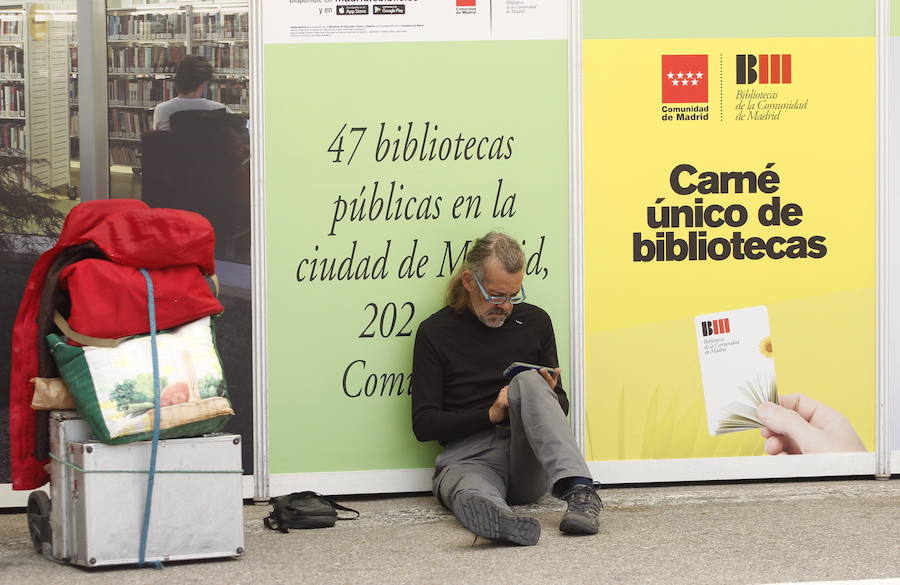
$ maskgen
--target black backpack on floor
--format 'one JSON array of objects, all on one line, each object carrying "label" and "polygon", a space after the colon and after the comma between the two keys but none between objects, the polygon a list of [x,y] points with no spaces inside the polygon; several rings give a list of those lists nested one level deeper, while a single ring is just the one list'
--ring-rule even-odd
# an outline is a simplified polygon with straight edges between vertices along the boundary
[{"label": "black backpack on floor", "polygon": [[[273,510],[263,521],[267,528],[285,533],[291,528],[297,529],[330,527],[334,526],[337,520],[352,520],[359,517],[359,511],[338,504],[329,498],[311,491],[303,491],[271,499]],[[339,517],[337,510],[352,512],[356,515],[352,517]]]}]

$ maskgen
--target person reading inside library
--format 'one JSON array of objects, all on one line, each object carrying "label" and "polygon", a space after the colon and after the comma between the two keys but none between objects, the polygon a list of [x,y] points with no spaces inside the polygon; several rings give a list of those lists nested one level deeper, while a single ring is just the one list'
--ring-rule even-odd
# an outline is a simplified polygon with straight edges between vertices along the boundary
[{"label": "person reading inside library", "polygon": [[178,93],[177,97],[157,105],[154,110],[153,121],[153,128],[157,130],[170,130],[170,118],[174,113],[187,110],[216,110],[223,109],[231,113],[224,104],[203,97],[207,93],[208,82],[213,78],[213,67],[207,58],[199,56],[185,56],[178,64],[174,78],[175,87]]},{"label": "person reading inside library", "polygon": [[[418,441],[437,441],[446,448],[436,457],[433,484],[434,495],[470,531],[485,538],[520,545],[532,545],[538,542],[542,526],[536,518],[514,513],[508,505],[533,503],[548,491],[568,504],[558,528],[568,534],[585,535],[598,533],[601,498],[567,421],[568,399],[561,385],[553,327],[547,312],[525,301],[525,256],[519,244],[506,234],[492,232],[473,242],[458,272],[451,278],[446,295],[446,306],[420,323],[414,343],[412,382],[412,427]],[[512,362],[526,362],[516,367],[521,373],[509,372]]]}]

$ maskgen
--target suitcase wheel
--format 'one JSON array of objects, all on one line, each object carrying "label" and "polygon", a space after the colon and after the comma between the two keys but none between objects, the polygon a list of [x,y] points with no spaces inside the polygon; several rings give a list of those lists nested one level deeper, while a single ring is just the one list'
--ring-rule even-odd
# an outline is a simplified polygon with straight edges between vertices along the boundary
[{"label": "suitcase wheel", "polygon": [[45,543],[50,544],[51,540],[50,517],[51,503],[47,494],[42,491],[34,491],[29,496],[27,506],[27,516],[30,535],[35,552],[43,555]]}]

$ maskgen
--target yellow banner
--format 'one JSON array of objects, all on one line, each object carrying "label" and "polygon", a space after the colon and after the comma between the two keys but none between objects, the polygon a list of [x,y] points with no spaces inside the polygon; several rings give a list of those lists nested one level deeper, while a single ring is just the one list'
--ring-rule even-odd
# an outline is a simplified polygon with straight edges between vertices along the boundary
[{"label": "yellow banner", "polygon": [[872,38],[784,39],[593,40],[584,42],[586,363],[588,460],[607,460],[734,456],[764,454],[764,440],[756,430],[711,436],[708,429],[710,389],[701,376],[702,317],[757,306],[766,307],[779,395],[800,393],[835,409],[847,419],[869,450],[874,445],[875,367],[875,46]]}]

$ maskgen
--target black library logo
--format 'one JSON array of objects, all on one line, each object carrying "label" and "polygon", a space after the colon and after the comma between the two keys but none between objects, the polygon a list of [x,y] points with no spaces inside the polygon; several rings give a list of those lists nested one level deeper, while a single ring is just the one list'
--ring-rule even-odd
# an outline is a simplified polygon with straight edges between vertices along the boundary
[{"label": "black library logo", "polygon": [[792,80],[792,65],[791,54],[762,54],[758,55],[748,54],[737,54],[736,59],[736,84],[744,85],[757,83],[762,84],[790,84]]},{"label": "black library logo", "polygon": [[728,317],[711,321],[705,321],[701,322],[702,335],[706,338],[706,336],[722,334],[731,332],[730,325]]}]

